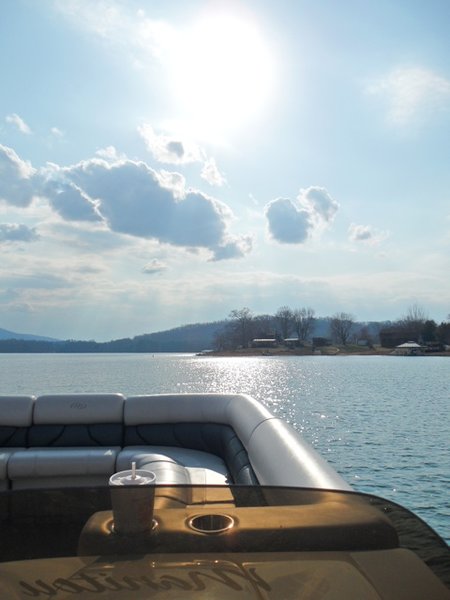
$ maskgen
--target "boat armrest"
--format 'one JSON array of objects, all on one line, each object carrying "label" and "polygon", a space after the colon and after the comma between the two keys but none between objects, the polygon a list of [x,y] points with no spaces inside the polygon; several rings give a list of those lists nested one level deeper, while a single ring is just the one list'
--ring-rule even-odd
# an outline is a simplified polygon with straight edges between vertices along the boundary
[{"label": "boat armrest", "polygon": [[304,442],[289,425],[280,419],[274,418],[262,423],[256,428],[251,437],[247,448],[252,466],[261,485],[300,487],[308,487],[330,489],[351,490],[350,486],[335,471],[310,445]]}]

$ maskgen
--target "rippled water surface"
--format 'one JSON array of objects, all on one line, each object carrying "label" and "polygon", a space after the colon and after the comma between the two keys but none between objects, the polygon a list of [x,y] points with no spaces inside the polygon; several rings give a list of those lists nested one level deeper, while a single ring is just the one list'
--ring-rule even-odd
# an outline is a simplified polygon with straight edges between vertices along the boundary
[{"label": "rippled water surface", "polygon": [[126,394],[180,392],[232,392],[247,393],[261,400],[274,412],[289,422],[357,489],[386,497],[406,506],[422,517],[450,542],[450,359],[441,357],[319,357],[280,357],[229,358],[199,357],[188,354],[110,354],[50,355],[0,354],[0,394],[31,394],[80,392],[120,392]]}]

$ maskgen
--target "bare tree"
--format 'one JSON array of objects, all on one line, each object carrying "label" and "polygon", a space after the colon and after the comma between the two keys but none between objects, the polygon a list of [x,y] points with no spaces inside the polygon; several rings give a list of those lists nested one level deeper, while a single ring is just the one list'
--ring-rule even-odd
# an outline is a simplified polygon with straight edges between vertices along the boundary
[{"label": "bare tree", "polygon": [[253,320],[253,329],[255,336],[259,338],[275,338],[275,331],[274,320],[273,316],[264,314],[255,316]]},{"label": "bare tree", "polygon": [[288,338],[292,326],[293,314],[291,309],[286,306],[281,306],[275,314],[275,318],[278,323],[280,327],[282,338],[284,339]]},{"label": "bare tree", "polygon": [[314,331],[315,323],[315,312],[312,308],[308,308],[294,309],[292,319],[294,329],[298,337],[299,342],[303,342],[308,339]]},{"label": "bare tree", "polygon": [[403,317],[402,321],[413,322],[419,322],[423,323],[428,319],[428,315],[424,308],[418,304],[414,302],[408,309],[407,314]]},{"label": "bare tree", "polygon": [[330,326],[333,338],[339,343],[343,345],[346,345],[350,337],[352,328],[355,321],[354,316],[348,313],[340,312],[342,313],[336,313],[330,320]]},{"label": "bare tree", "polygon": [[249,344],[253,337],[253,324],[254,318],[252,313],[249,308],[245,307],[241,309],[235,309],[231,311],[229,317],[233,320],[232,327],[239,340],[239,344],[244,348],[249,346]]},{"label": "bare tree", "polygon": [[422,335],[422,330],[426,321],[428,320],[428,316],[424,308],[415,303],[409,307],[407,313],[400,319],[399,324],[404,331],[404,335],[409,339],[419,342]]}]

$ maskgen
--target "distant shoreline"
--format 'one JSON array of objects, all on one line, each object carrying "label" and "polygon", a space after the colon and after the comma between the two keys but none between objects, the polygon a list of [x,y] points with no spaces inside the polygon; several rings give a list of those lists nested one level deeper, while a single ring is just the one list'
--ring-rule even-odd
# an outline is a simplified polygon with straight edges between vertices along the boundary
[{"label": "distant shoreline", "polygon": [[[290,349],[282,348],[253,348],[222,351],[215,351],[215,350],[199,352],[196,356],[227,357],[266,357],[305,356],[402,356],[393,354],[393,348],[376,348],[368,349],[362,348],[356,349],[352,347],[347,348],[343,347],[328,346],[319,348],[314,352],[309,348]],[[424,353],[417,356],[433,356],[450,357],[450,352],[442,352]]]}]

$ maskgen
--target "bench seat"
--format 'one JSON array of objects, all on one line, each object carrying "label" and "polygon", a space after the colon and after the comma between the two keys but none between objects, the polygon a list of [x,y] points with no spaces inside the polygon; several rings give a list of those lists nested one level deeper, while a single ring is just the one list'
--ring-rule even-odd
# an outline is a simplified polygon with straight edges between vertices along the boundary
[{"label": "bench seat", "polygon": [[347,483],[306,443],[281,419],[274,416],[263,404],[248,396],[236,394],[163,394],[130,396],[126,398],[121,394],[91,394],[87,393],[33,396],[0,396],[0,489],[16,488],[59,487],[85,485],[107,485],[110,475],[118,471],[129,469],[134,461],[138,467],[154,471],[159,485],[166,487],[172,484],[198,484],[202,487],[227,484],[310,487],[329,489],[350,489]]},{"label": "bench seat", "polygon": [[132,446],[123,448],[117,459],[117,470],[125,470],[130,468],[132,462],[136,462],[137,468],[155,472],[157,484],[167,484],[171,483],[209,485],[224,485],[233,482],[224,461],[216,455],[206,452],[185,448],[165,446]]},{"label": "bench seat", "polygon": [[[232,428],[222,423],[211,423],[203,413],[197,423],[187,423],[184,415],[180,416],[178,399],[176,415],[172,415],[173,405],[172,398],[165,396],[125,397],[120,394],[54,394],[36,397],[0,396],[0,441],[5,447],[0,449],[0,489],[15,489],[96,485],[106,485],[111,475],[119,471],[130,469],[134,461],[138,468],[154,471],[158,485],[223,485],[235,482],[244,483],[251,482],[251,469],[246,452]],[[211,397],[194,401],[192,396],[185,396],[180,401],[185,410],[191,406],[211,404]],[[217,407],[223,406],[223,401],[218,400]]]},{"label": "bench seat", "polygon": [[11,456],[16,452],[24,449],[27,445],[27,436],[29,428],[32,424],[32,419],[35,397],[33,396],[0,396],[0,490],[8,489],[10,485],[8,474],[8,466]]},{"label": "bench seat", "polygon": [[64,484],[73,486],[88,485],[107,485],[110,476],[116,472],[116,460],[121,447],[104,448],[84,447],[73,447],[53,448],[31,448],[13,452],[8,461],[8,475],[13,489],[45,487],[60,487]]}]

